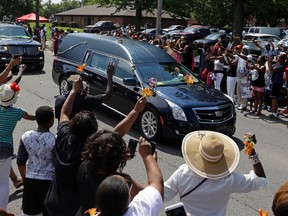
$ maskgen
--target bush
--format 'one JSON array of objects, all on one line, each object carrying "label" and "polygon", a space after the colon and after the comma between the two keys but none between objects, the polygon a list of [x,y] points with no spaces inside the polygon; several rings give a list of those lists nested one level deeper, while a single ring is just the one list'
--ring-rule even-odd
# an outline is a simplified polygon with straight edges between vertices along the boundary
[{"label": "bush", "polygon": [[68,24],[64,21],[60,21],[59,24],[60,27],[66,27],[67,25]]},{"label": "bush", "polygon": [[78,28],[78,26],[76,22],[70,22],[69,24],[70,28]]}]

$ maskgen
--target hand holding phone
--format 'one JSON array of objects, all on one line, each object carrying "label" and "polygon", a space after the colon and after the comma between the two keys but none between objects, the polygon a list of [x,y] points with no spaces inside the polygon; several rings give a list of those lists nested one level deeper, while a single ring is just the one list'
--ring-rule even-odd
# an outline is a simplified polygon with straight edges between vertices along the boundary
[{"label": "hand holding phone", "polygon": [[128,147],[130,155],[131,160],[133,158],[134,158],[136,150],[137,144],[138,144],[138,140],[132,139],[130,139],[128,143]]},{"label": "hand holding phone", "polygon": [[167,216],[186,216],[186,212],[184,206],[182,202],[180,202],[175,204],[174,204],[166,207],[165,210]]}]

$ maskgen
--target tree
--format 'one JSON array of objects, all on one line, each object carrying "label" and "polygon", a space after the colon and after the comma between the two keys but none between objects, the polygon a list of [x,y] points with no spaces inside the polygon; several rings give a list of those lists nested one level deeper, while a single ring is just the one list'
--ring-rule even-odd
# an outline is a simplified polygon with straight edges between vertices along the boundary
[{"label": "tree", "polygon": [[0,0],[0,14],[1,18],[5,15],[12,15],[14,19],[17,17],[21,16],[28,13],[32,13],[30,12],[33,11],[35,4],[35,0]]}]

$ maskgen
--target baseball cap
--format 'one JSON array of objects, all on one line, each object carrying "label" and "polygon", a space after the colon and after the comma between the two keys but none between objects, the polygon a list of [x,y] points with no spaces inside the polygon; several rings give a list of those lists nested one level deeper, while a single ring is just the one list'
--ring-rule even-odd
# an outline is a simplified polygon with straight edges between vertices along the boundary
[{"label": "baseball cap", "polygon": [[248,45],[244,45],[243,48],[244,49],[250,50],[249,49],[250,47]]}]

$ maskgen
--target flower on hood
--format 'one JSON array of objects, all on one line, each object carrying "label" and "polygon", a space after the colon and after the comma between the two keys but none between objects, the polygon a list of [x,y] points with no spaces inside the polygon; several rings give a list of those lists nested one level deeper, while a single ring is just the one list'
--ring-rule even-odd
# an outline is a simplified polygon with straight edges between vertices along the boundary
[{"label": "flower on hood", "polygon": [[76,65],[77,67],[77,71],[81,73],[82,73],[86,66],[85,62],[84,64],[80,65]]},{"label": "flower on hood", "polygon": [[144,97],[148,97],[153,96],[153,92],[148,88],[144,88],[141,93],[142,96]]},{"label": "flower on hood", "polygon": [[192,76],[188,75],[187,75],[183,78],[185,78],[187,85],[190,85],[194,83],[194,78]]}]

